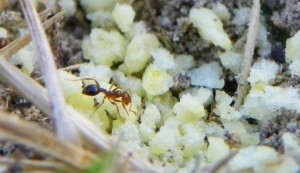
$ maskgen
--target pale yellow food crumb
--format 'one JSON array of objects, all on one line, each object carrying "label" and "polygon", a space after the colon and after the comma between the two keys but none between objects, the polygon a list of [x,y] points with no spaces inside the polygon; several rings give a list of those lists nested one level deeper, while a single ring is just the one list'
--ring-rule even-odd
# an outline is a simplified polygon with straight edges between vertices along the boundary
[{"label": "pale yellow food crumb", "polygon": [[230,51],[221,52],[220,51],[219,56],[221,60],[222,65],[226,68],[229,69],[236,74],[240,72],[240,67],[243,59],[243,55],[240,53],[239,53],[229,50]]},{"label": "pale yellow food crumb", "polygon": [[225,21],[229,21],[229,20],[231,16],[231,15],[227,7],[223,4],[219,2],[217,2],[213,4],[212,9],[217,16],[222,20]]},{"label": "pale yellow food crumb", "polygon": [[229,169],[227,169],[227,172],[231,172],[244,171],[251,169],[255,169],[256,167],[260,167],[260,166],[276,162],[277,159],[279,154],[278,154],[273,148],[265,146],[251,146],[246,148],[240,149],[239,153],[230,160],[228,164]]},{"label": "pale yellow food crumb", "polygon": [[182,145],[184,146],[183,155],[186,157],[192,157],[197,153],[198,153],[205,148],[206,148],[206,143],[204,139],[205,138],[205,134],[200,125],[199,122],[195,121],[196,122],[191,122],[182,124],[183,137],[182,138]]},{"label": "pale yellow food crumb", "polygon": [[123,90],[127,90],[129,89],[132,94],[136,94],[141,97],[144,96],[145,96],[145,91],[142,85],[142,80],[138,78],[131,76],[127,76],[122,72],[119,70],[115,71],[114,70],[113,76],[113,80],[117,86],[123,89]]},{"label": "pale yellow food crumb", "polygon": [[264,59],[260,59],[260,60],[254,63],[250,70],[250,75],[248,78],[248,80],[252,85],[256,83],[266,83],[266,84],[270,83],[270,84],[275,80],[276,76],[279,71],[279,65],[273,61],[268,60]]},{"label": "pale yellow food crumb", "polygon": [[123,60],[125,55],[127,44],[128,44],[126,39],[118,31],[114,30],[108,31],[98,28],[93,28],[89,36],[84,39],[82,43],[82,49],[84,57],[84,58],[89,59],[96,64],[100,64],[104,65],[109,66],[113,65],[114,62],[119,62]]},{"label": "pale yellow food crumb", "polygon": [[152,64],[148,66],[144,73],[142,80],[142,84],[148,96],[157,96],[162,94],[168,91],[169,89],[173,84],[173,80],[172,76],[167,73],[164,69],[161,69]]},{"label": "pale yellow food crumb", "polygon": [[226,156],[229,152],[229,147],[224,141],[224,139],[217,137],[208,137],[208,139],[209,145],[207,150],[205,154],[209,163],[214,163]]},{"label": "pale yellow food crumb", "polygon": [[125,57],[124,62],[120,68],[120,70],[127,74],[130,74],[135,72],[139,72],[145,68],[150,61],[151,59],[151,52],[155,49],[159,47],[160,45],[159,41],[156,36],[152,34],[147,33],[145,34],[139,34],[135,36],[134,37],[129,44],[127,48]]},{"label": "pale yellow food crumb", "polygon": [[286,41],[285,56],[286,57],[285,60],[289,63],[290,63],[294,60],[296,59],[300,59],[300,51],[299,47],[300,41],[300,29],[294,36],[286,40],[288,41]]},{"label": "pale yellow food crumb", "polygon": [[59,3],[60,6],[66,11],[66,15],[70,17],[70,16],[74,15],[77,9],[77,5],[75,1],[76,0],[60,0]]},{"label": "pale yellow food crumb", "polygon": [[158,131],[149,143],[150,147],[151,145],[151,151],[152,153],[157,155],[166,153],[170,150],[172,151],[176,150],[176,146],[177,147],[180,135],[178,129],[179,121],[173,118],[169,118],[165,123],[164,126],[161,127],[159,133]]},{"label": "pale yellow food crumb", "polygon": [[242,115],[241,114],[238,110],[237,112],[232,106],[229,105],[232,103],[233,99],[223,91],[216,91],[216,94],[215,99],[217,104],[214,110],[215,114],[220,116],[220,118],[227,120],[239,120]]},{"label": "pale yellow food crumb", "polygon": [[117,3],[114,8],[112,15],[119,29],[123,32],[129,32],[133,23],[134,18],[135,16],[135,12],[132,7],[131,5],[123,3],[124,4]]},{"label": "pale yellow food crumb", "polygon": [[300,77],[300,58],[298,59],[293,60],[293,61],[289,66],[290,71],[292,75],[296,75],[296,76]]},{"label": "pale yellow food crumb", "polygon": [[205,87],[215,89],[215,88],[220,89],[223,87],[225,82],[221,75],[223,74],[222,67],[216,62],[212,62],[210,63],[204,64],[198,68],[194,69],[190,72],[191,83],[192,85]]},{"label": "pale yellow food crumb", "polygon": [[157,124],[161,119],[161,115],[159,110],[157,106],[153,104],[148,104],[150,105],[147,105],[145,109],[143,114],[142,114],[140,118],[142,123],[148,124],[146,125],[150,127],[152,127],[150,128],[155,129]]},{"label": "pale yellow food crumb", "polygon": [[277,166],[275,171],[274,169],[274,173],[293,173],[297,172],[300,168],[300,167],[296,160],[290,157],[285,157],[284,159],[278,167]]},{"label": "pale yellow food crumb", "polygon": [[134,36],[135,36],[139,34],[146,34],[148,32],[146,26],[145,22],[143,21],[137,21],[139,22],[135,22],[131,25],[131,29],[127,32],[125,34],[127,39],[130,40],[134,38]]},{"label": "pale yellow food crumb", "polygon": [[284,146],[283,145],[284,149],[284,150],[287,154],[292,152],[293,153],[299,153],[300,151],[300,141],[297,136],[296,136],[293,134],[289,132],[287,132],[282,135],[282,139]]},{"label": "pale yellow food crumb", "polygon": [[17,65],[21,65],[21,71],[28,75],[32,73],[35,69],[38,63],[38,59],[39,59],[37,51],[35,48],[35,45],[31,44],[29,44],[23,48],[11,57],[9,60],[12,64]]},{"label": "pale yellow food crumb", "polygon": [[263,87],[256,88],[253,86],[246,98],[245,101],[244,105],[242,106],[240,110],[242,114],[250,116],[259,120],[265,120],[277,115],[276,113],[279,109],[284,108],[288,110],[297,110],[299,101],[298,90],[298,89],[290,87],[280,87],[265,85],[260,85]]},{"label": "pale yellow food crumb", "polygon": [[180,102],[176,103],[173,109],[173,110],[176,114],[178,119],[183,122],[185,122],[199,120],[205,116],[206,115],[206,111],[204,108],[203,104],[199,98],[192,96],[189,93],[184,95],[180,98]]},{"label": "pale yellow food crumb", "polygon": [[214,45],[222,47],[222,48],[227,50],[231,49],[232,45],[231,41],[229,37],[225,31],[224,31],[222,22],[221,21],[217,15],[211,10],[203,7],[198,9],[196,8],[191,9],[189,16],[190,21],[192,22],[195,27],[197,27],[200,35],[203,39],[209,42],[212,42]]},{"label": "pale yellow food crumb", "polygon": [[175,68],[175,64],[174,55],[173,55],[167,50],[163,48],[159,48],[152,51],[151,54],[154,59],[154,60],[153,64],[160,68],[168,70],[174,68]]},{"label": "pale yellow food crumb", "polygon": [[[101,81],[100,86],[104,83],[109,83],[110,80],[113,75],[113,71],[108,67],[103,65],[96,65],[93,63],[88,63],[87,65],[80,67],[80,75],[79,73],[80,78],[92,78],[98,81]],[[90,82],[92,82],[91,80]]]}]

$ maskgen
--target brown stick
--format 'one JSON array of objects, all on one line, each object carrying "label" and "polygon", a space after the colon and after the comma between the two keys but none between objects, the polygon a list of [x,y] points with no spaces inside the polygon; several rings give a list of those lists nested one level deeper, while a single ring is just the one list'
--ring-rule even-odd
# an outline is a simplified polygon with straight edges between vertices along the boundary
[{"label": "brown stick", "polygon": [[[1,49],[0,50],[0,54],[6,59],[10,58],[10,57],[28,44],[31,40],[30,34],[28,31],[27,33],[15,40],[5,47]],[[43,22],[43,26],[46,30],[47,29],[55,23],[62,19],[63,15],[64,15],[64,11],[60,11],[62,12],[59,12],[49,19],[47,21]],[[55,10],[53,9],[49,10],[47,10],[39,15],[40,16],[43,18],[45,18],[46,14],[47,14],[50,12]]]},{"label": "brown stick", "polygon": [[260,1],[258,0],[254,0],[254,3],[252,8],[250,26],[249,24],[249,29],[247,37],[246,46],[245,44],[244,59],[241,68],[241,72],[238,78],[237,98],[236,98],[234,107],[238,110],[242,104],[245,96],[247,94],[248,90],[248,83],[247,79],[249,75],[250,69],[252,64],[253,56],[257,34],[259,26],[260,6]]},{"label": "brown stick", "polygon": [[58,140],[55,136],[45,129],[43,128],[12,116],[10,116],[3,112],[0,112],[0,138],[8,139],[13,141],[19,143],[25,144],[45,153],[61,161],[66,164],[70,165],[75,168],[81,170],[88,167],[92,163],[92,159],[96,157],[89,152],[71,143],[63,141]]},{"label": "brown stick", "polygon": [[36,46],[40,56],[41,68],[44,75],[44,79],[49,99],[50,99],[51,107],[53,109],[52,116],[54,123],[56,134],[59,138],[63,140],[67,140],[75,142],[79,140],[79,136],[73,125],[69,122],[70,116],[69,118],[65,110],[66,108],[66,104],[60,87],[59,82],[57,75],[57,70],[54,61],[54,57],[49,44],[36,10],[33,6],[29,0],[19,0],[20,3],[32,37],[32,39]]}]

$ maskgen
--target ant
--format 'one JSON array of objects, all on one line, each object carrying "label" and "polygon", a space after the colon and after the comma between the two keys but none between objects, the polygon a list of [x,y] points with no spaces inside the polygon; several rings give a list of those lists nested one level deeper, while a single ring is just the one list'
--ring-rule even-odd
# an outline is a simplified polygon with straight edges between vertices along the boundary
[{"label": "ant", "polygon": [[[109,99],[107,100],[112,104],[116,106],[118,114],[120,115],[119,109],[116,103],[121,102],[123,107],[125,110],[128,116],[129,116],[129,114],[126,108],[126,105],[127,107],[130,103],[129,111],[134,113],[135,114],[137,113],[131,109],[132,104],[132,95],[130,90],[128,89],[124,91],[120,90],[122,89],[118,87],[114,87],[116,88],[112,89],[113,85],[114,86],[112,82],[108,90],[100,87],[100,85],[97,80],[96,80],[92,78],[82,78],[83,86],[82,94],[89,96],[95,96],[102,92],[104,95],[104,97],[100,105],[95,99],[95,107],[96,107],[92,114],[99,108],[101,107],[104,102],[105,99]],[[84,81],[86,80],[90,80],[95,82],[95,84],[90,84],[86,86],[85,87]]]}]

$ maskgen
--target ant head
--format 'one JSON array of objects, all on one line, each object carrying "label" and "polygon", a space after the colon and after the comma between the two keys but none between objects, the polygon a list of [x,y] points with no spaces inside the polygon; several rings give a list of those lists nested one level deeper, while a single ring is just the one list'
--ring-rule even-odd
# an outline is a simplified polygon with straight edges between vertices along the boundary
[{"label": "ant head", "polygon": [[122,98],[122,102],[126,105],[130,104],[132,99],[131,100],[131,96],[128,92],[124,91],[126,92],[123,92]]},{"label": "ant head", "polygon": [[88,85],[87,86],[83,88],[82,93],[83,94],[90,96],[94,96],[98,94],[99,94],[100,91],[98,87],[96,86],[98,85],[92,84]]}]

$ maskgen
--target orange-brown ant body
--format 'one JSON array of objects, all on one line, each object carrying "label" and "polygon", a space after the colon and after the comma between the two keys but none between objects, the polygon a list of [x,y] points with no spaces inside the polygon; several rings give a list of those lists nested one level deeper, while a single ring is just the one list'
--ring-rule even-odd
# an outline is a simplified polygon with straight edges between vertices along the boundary
[{"label": "orange-brown ant body", "polygon": [[83,78],[79,80],[85,81],[83,80],[90,80],[95,82],[95,84],[90,84],[86,86],[85,85],[83,81],[83,87],[82,94],[84,94],[90,96],[95,96],[101,93],[101,91],[104,95],[104,97],[101,103],[100,104],[95,101],[95,105],[96,107],[93,113],[99,108],[101,107],[104,102],[105,99],[109,99],[107,100],[112,104],[116,106],[118,114],[120,115],[119,109],[116,103],[120,102],[128,115],[129,115],[128,110],[127,112],[126,106],[130,105],[129,110],[129,111],[135,113],[136,115],[136,112],[131,110],[132,102],[132,98],[130,90],[128,89],[124,91],[123,91],[118,87],[114,87],[116,88],[112,89],[114,85],[112,83],[108,90],[104,88],[101,88],[100,85],[97,80],[96,80],[92,78]]}]

